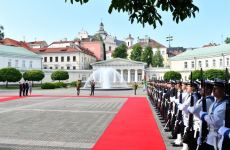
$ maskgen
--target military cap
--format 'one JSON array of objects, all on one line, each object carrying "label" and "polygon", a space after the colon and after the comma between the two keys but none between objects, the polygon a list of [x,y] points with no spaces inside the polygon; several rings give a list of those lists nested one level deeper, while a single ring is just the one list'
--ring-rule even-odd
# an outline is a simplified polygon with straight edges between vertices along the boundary
[{"label": "military cap", "polygon": [[214,86],[223,87],[224,87],[226,82],[224,81],[226,80],[216,79],[215,79],[213,83]]}]

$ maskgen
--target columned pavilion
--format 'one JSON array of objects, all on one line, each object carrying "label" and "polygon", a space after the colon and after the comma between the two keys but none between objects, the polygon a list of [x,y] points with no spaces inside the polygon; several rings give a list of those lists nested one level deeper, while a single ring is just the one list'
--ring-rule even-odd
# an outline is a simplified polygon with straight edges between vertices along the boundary
[{"label": "columned pavilion", "polygon": [[[125,79],[124,80],[129,83],[132,82],[139,82],[144,79],[145,71],[145,67],[146,69],[147,64],[142,62],[129,60],[127,59],[117,58],[113,58],[115,59],[111,59],[94,63],[91,64],[93,68],[93,70],[104,68],[113,68],[117,70],[121,75],[121,80]],[[114,82],[116,82],[116,78],[114,78]]]}]

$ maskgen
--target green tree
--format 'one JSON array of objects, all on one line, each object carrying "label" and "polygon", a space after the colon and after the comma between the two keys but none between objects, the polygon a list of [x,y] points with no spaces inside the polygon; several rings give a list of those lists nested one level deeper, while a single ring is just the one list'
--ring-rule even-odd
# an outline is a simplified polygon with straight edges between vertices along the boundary
[{"label": "green tree", "polygon": [[130,54],[130,59],[136,61],[141,61],[142,49],[141,45],[140,44],[136,44],[132,47],[131,56]]},{"label": "green tree", "polygon": [[21,80],[22,76],[22,75],[19,70],[18,70],[14,68],[3,68],[1,69],[0,70],[0,81],[5,82],[6,82],[6,87],[8,87],[8,82],[17,82]]},{"label": "green tree", "polygon": [[67,71],[63,71],[61,70],[59,71],[54,71],[51,75],[51,79],[54,80],[58,80],[60,83],[60,80],[65,80],[69,79],[69,75]]},{"label": "green tree", "polygon": [[206,71],[205,70],[204,75],[206,79],[213,80],[217,78],[221,79],[225,79],[224,76],[225,78],[225,74],[224,70],[216,69],[210,69]]},{"label": "green tree", "polygon": [[180,80],[181,78],[181,74],[179,72],[173,71],[168,71],[166,72],[165,72],[164,76],[164,80],[168,81],[171,80]]},{"label": "green tree", "polygon": [[119,58],[117,57],[122,58],[127,58],[127,54],[128,56],[127,51],[127,46],[124,44],[122,44],[116,48],[112,54],[113,59],[114,58]]},{"label": "green tree", "polygon": [[148,47],[145,47],[144,52],[143,50],[142,57],[141,58],[143,62],[146,62],[148,67],[149,67],[151,63],[152,66],[153,53],[152,48],[150,46],[146,46]]},{"label": "green tree", "polygon": [[152,63],[153,68],[154,67],[163,67],[164,65],[163,64],[163,60],[164,60],[161,54],[160,55],[160,51],[159,48],[153,56]]},{"label": "green tree", "polygon": [[[118,12],[122,11],[123,12],[127,12],[129,16],[129,20],[130,20],[132,24],[135,20],[137,23],[141,23],[143,26],[146,24],[152,25],[155,29],[158,22],[161,26],[162,24],[161,16],[159,12],[163,13],[163,11],[166,11],[171,13],[174,21],[177,23],[186,19],[187,18],[195,17],[195,13],[199,11],[199,8],[193,4],[193,0],[111,0],[111,3],[109,7],[108,12],[111,14],[113,10],[117,10]],[[73,5],[74,1],[79,3],[82,4],[89,2],[89,0],[65,0],[65,2],[69,2],[70,1]]]},{"label": "green tree", "polygon": [[25,72],[24,71],[23,76],[24,80],[32,81],[32,85],[33,83],[33,81],[41,81],[45,76],[43,71],[39,70],[29,70]]},{"label": "green tree", "polygon": [[3,33],[4,28],[1,24],[0,27],[0,40],[4,39],[4,31]]},{"label": "green tree", "polygon": [[228,36],[225,40],[225,42],[226,44],[230,44],[230,38]]},{"label": "green tree", "polygon": [[[195,80],[200,80],[201,82],[202,77],[201,70],[194,70],[196,71],[192,71],[192,78],[193,82]],[[189,78],[191,81],[191,75],[190,73]],[[203,78],[205,78],[204,76]],[[204,72],[203,71],[203,73],[204,73]]]}]

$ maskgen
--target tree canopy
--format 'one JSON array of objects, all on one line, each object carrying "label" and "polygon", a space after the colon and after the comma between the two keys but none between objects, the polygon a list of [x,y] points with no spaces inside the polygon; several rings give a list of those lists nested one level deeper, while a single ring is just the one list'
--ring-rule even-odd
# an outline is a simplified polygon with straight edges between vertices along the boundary
[{"label": "tree canopy", "polygon": [[24,71],[23,76],[24,80],[33,81],[41,81],[44,77],[45,75],[43,74],[45,73],[40,70],[29,70],[25,72]]},{"label": "tree canopy", "polygon": [[230,44],[230,38],[228,36],[225,40],[225,42],[226,44]]},{"label": "tree canopy", "polygon": [[0,40],[4,39],[4,31],[3,33],[4,28],[1,24],[0,27]]},{"label": "tree canopy", "polygon": [[22,75],[19,70],[18,70],[14,68],[3,68],[1,69],[0,70],[0,81],[5,82],[6,80],[6,87],[8,86],[8,82],[17,82],[21,80],[22,76]]},{"label": "tree canopy", "polygon": [[[198,13],[199,9],[195,4],[194,6],[193,0],[111,0],[111,3],[109,7],[108,12],[111,14],[113,10],[117,10],[119,12],[127,12],[129,16],[129,20],[130,20],[132,24],[135,20],[137,23],[141,23],[144,27],[146,23],[147,24],[148,24],[156,28],[158,22],[161,26],[163,24],[162,19],[162,18],[159,12],[161,12],[166,11],[171,13],[172,15],[173,20],[177,23],[181,21],[183,21],[187,18],[195,17],[197,11]],[[84,4],[90,1],[91,0],[65,0],[65,2],[69,2],[73,4],[75,2],[82,4]]]},{"label": "tree canopy", "polygon": [[153,68],[154,67],[163,67],[164,66],[163,61],[164,60],[161,54],[160,55],[160,51],[159,48],[153,56],[152,63]]},{"label": "tree canopy", "polygon": [[181,78],[181,74],[179,72],[173,71],[168,71],[166,72],[165,72],[164,76],[164,80],[168,81],[171,80],[180,80]]},{"label": "tree canopy", "polygon": [[147,63],[148,68],[151,64],[152,65],[153,52],[151,47],[149,46],[145,47],[145,48],[142,54],[142,61]]},{"label": "tree canopy", "polygon": [[60,83],[60,80],[65,80],[69,79],[69,75],[67,71],[63,71],[62,70],[58,71],[54,71],[51,75],[51,79],[54,80],[59,80]]},{"label": "tree canopy", "polygon": [[127,58],[127,54],[128,56],[127,51],[127,46],[124,44],[122,44],[119,46],[113,51],[112,56],[114,58],[119,58],[117,57],[122,58]]},{"label": "tree canopy", "polygon": [[141,45],[140,44],[136,44],[132,47],[131,56],[130,54],[130,59],[136,61],[141,61],[142,49]]}]

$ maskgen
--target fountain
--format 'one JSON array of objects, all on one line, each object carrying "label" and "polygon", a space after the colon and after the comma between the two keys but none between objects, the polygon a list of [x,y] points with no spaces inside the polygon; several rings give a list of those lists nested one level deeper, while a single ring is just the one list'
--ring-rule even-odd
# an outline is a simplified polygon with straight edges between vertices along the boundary
[{"label": "fountain", "polygon": [[121,77],[120,73],[116,70],[112,68],[101,68],[94,71],[93,72],[87,80],[83,88],[84,89],[90,89],[90,83],[93,79],[96,84],[95,89],[97,90],[128,90],[133,88],[128,87],[128,86],[125,80],[122,78]]}]

